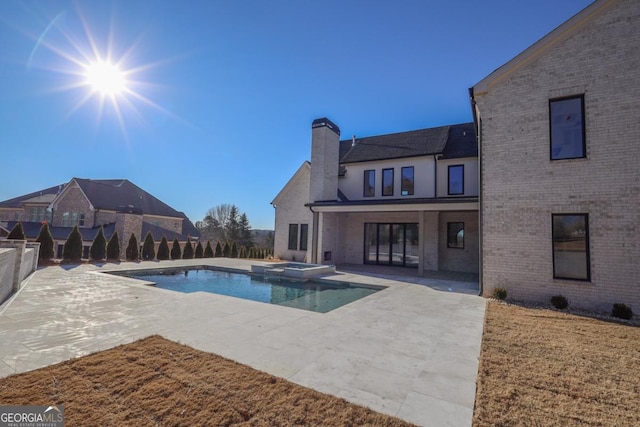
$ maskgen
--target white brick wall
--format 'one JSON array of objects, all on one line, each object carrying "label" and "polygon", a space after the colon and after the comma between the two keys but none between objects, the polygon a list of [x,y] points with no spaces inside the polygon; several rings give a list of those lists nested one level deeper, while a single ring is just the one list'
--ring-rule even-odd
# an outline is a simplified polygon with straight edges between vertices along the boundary
[{"label": "white brick wall", "polygon": [[[486,295],[496,286],[507,288],[510,298],[548,302],[551,295],[561,294],[569,298],[573,306],[610,311],[613,302],[624,302],[640,313],[640,173],[638,167],[640,151],[640,3],[636,0],[620,0],[610,9],[579,29],[567,39],[512,74],[485,93],[476,95],[482,126],[482,205],[483,283]],[[591,282],[553,279],[551,213],[589,213]],[[548,103],[550,98],[584,93],[587,155],[586,159],[550,161]]]}]

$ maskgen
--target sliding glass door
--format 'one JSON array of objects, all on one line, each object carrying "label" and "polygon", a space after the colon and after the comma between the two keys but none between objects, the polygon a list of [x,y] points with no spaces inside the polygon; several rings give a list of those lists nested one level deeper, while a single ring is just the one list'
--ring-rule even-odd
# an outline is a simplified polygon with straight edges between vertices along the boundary
[{"label": "sliding glass door", "polygon": [[418,266],[418,223],[365,223],[365,253],[364,262],[368,264],[392,265],[414,267]]}]

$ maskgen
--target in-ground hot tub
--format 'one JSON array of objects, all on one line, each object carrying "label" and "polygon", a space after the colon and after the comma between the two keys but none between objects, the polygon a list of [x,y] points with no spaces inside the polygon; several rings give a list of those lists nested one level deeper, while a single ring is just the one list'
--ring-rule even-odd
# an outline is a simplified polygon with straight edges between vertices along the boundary
[{"label": "in-ground hot tub", "polygon": [[304,263],[270,263],[272,264],[254,265],[251,266],[251,273],[273,276],[280,276],[298,279],[306,279],[320,275],[331,274],[335,273],[335,265],[310,264]]}]

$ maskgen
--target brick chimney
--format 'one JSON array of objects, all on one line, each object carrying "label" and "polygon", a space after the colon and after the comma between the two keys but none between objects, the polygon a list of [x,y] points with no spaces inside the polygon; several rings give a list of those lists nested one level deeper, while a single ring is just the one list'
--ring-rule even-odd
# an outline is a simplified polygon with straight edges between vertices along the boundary
[{"label": "brick chimney", "polygon": [[323,201],[332,201],[337,200],[339,161],[339,144],[340,128],[327,118],[313,120],[312,127],[311,179],[310,188],[310,202]]}]

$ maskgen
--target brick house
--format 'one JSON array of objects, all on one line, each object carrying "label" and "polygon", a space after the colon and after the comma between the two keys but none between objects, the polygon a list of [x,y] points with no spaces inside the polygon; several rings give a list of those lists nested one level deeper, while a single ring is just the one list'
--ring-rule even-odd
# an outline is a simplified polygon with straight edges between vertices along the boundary
[{"label": "brick house", "polygon": [[475,85],[471,90],[479,134],[481,181],[480,191],[481,277],[485,296],[496,287],[505,287],[512,299],[547,302],[552,295],[563,294],[574,306],[608,310],[615,301],[630,305],[634,311],[640,311],[640,120],[640,5],[637,0],[598,0]]},{"label": "brick house", "polygon": [[374,264],[416,268],[419,275],[428,269],[478,273],[478,200],[477,145],[473,123],[469,123],[340,141],[340,131],[337,125],[324,117],[312,123],[311,162],[304,162],[271,203],[275,209],[275,256],[283,259],[332,264]]},{"label": "brick house", "polygon": [[88,251],[100,227],[103,227],[106,238],[110,239],[114,232],[118,232],[122,254],[132,232],[140,243],[150,231],[157,245],[164,235],[171,242],[175,237],[184,244],[189,236],[196,241],[201,235],[185,214],[174,209],[129,181],[124,179],[104,180],[96,180],[73,178],[68,183],[52,187],[0,202],[0,227],[10,231],[18,221],[22,222],[27,240],[36,240],[43,221],[49,222],[52,235],[55,241],[56,257],[61,258],[63,245],[74,226],[78,226],[84,240],[84,255],[88,258]]}]

